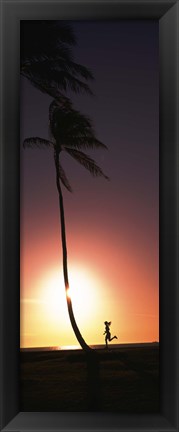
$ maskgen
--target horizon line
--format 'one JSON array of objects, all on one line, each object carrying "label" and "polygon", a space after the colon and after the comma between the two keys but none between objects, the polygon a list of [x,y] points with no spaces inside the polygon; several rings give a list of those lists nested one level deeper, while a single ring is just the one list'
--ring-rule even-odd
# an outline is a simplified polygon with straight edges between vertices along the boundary
[{"label": "horizon line", "polygon": [[[52,345],[54,346],[48,345],[50,346],[34,346],[24,347],[20,347],[20,350],[28,350],[32,349],[37,350],[69,350],[82,349],[80,345]],[[147,341],[143,342],[128,342],[115,344],[111,344],[110,346],[111,348],[117,346],[125,346],[144,345],[155,344],[159,344],[159,341]],[[103,343],[100,344],[89,344],[89,347],[103,347],[106,345]]]}]

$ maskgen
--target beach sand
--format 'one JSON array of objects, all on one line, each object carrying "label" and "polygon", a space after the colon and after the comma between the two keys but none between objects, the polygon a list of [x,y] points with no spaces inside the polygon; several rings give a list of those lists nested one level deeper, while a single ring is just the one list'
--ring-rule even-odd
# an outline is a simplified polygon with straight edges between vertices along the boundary
[{"label": "beach sand", "polygon": [[58,411],[81,412],[90,411],[109,412],[132,413],[155,413],[159,412],[159,346],[150,344],[152,346],[112,348],[112,344],[108,351],[102,349],[95,350],[96,356],[94,361],[88,360],[85,354],[82,350],[71,350],[24,352],[20,353],[21,362],[20,363],[20,411]]}]

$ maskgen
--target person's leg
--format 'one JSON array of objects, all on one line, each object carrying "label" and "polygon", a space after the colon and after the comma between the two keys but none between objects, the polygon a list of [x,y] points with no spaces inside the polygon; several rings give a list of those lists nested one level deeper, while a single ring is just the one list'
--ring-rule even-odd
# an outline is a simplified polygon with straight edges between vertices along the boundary
[{"label": "person's leg", "polygon": [[111,335],[109,340],[112,341],[113,339],[117,339],[117,336],[115,336],[111,338]]}]

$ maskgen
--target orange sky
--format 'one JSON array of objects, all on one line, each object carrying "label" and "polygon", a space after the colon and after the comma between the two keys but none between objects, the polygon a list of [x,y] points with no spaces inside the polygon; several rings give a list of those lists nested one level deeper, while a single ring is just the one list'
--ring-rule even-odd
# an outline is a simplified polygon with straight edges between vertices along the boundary
[{"label": "orange sky", "polygon": [[[146,257],[142,258],[135,255],[135,251],[131,250],[130,256],[121,243],[120,250],[115,246],[111,248],[107,258],[106,253],[106,244],[110,245],[105,238],[102,244],[97,244],[94,251],[93,239],[88,236],[85,241],[81,241],[79,246],[75,246],[76,240],[75,235],[71,243],[71,250],[75,250],[75,254],[69,253],[69,277],[73,290],[72,297],[76,319],[84,337],[89,344],[103,343],[103,321],[112,320],[112,333],[117,334],[120,343],[130,342],[153,341],[158,340],[158,292],[156,288],[158,284],[158,273],[147,269]],[[62,270],[59,265],[61,259],[59,251],[59,243],[55,232],[39,247],[33,238],[27,254],[22,257],[21,286],[24,287],[21,306],[21,321],[22,325],[21,340],[21,346],[39,346],[72,345],[76,343],[70,324],[66,306]],[[89,248],[84,248],[87,243]]]},{"label": "orange sky", "polygon": [[[70,211],[74,205],[74,213],[77,206],[84,202],[83,193],[80,189],[72,195],[65,193],[65,202],[71,205],[66,206],[66,221],[69,264],[69,278],[72,289],[72,298],[75,316],[81,332],[88,344],[99,344],[104,342],[103,329],[105,320],[112,320],[111,332],[118,335],[118,343],[134,342],[155,341],[159,338],[158,321],[158,255],[157,240],[151,244],[149,233],[140,233],[137,226],[130,223],[130,236],[128,232],[129,227],[125,220],[121,221],[121,228],[119,221],[119,214],[115,214],[114,209],[107,208],[105,214],[101,211],[100,190],[104,188],[103,180],[92,180],[91,185],[98,181],[96,188],[99,192],[99,202],[96,201],[90,225],[88,219],[83,225],[77,226],[77,221],[70,223]],[[62,263],[59,221],[58,197],[54,186],[54,211],[50,217],[48,211],[39,224],[38,208],[34,207],[31,224],[27,217],[21,225],[21,347],[75,345],[77,342],[72,330],[67,311],[61,263]],[[111,181],[105,187],[108,200],[112,187]],[[83,215],[85,219],[86,208]],[[113,228],[112,232],[109,223]],[[28,201],[27,197],[23,199]]]}]

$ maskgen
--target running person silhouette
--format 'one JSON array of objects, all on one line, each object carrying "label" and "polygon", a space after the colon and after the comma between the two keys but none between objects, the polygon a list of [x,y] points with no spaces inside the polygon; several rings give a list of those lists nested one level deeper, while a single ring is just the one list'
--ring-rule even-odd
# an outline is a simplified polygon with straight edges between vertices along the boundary
[{"label": "running person silhouette", "polygon": [[114,336],[111,338],[110,328],[111,322],[104,321],[106,322],[104,322],[105,326],[105,330],[103,334],[103,335],[107,335],[105,337],[106,348],[108,348],[108,341],[110,342],[114,339],[118,339],[117,336]]}]

